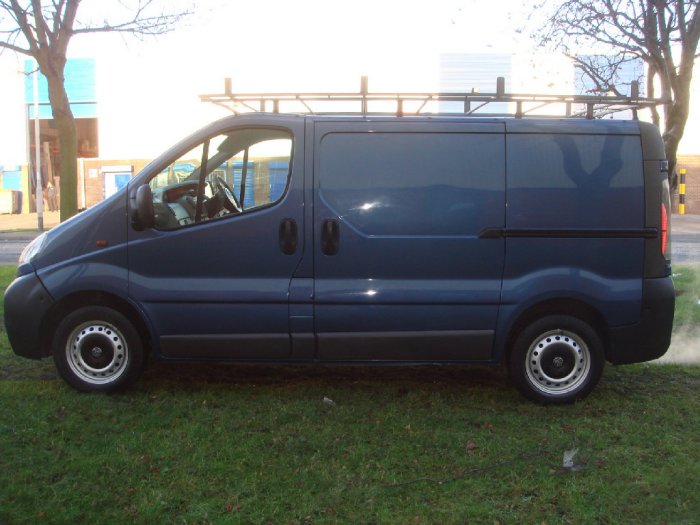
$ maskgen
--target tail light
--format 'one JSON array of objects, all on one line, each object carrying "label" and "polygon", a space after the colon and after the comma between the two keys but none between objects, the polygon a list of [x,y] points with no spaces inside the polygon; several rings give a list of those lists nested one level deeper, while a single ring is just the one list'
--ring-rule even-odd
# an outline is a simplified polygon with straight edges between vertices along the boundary
[{"label": "tail light", "polygon": [[663,202],[661,205],[661,219],[660,223],[661,227],[660,233],[661,247],[662,256],[663,254],[665,257],[667,247],[668,237],[668,219],[666,206]]}]

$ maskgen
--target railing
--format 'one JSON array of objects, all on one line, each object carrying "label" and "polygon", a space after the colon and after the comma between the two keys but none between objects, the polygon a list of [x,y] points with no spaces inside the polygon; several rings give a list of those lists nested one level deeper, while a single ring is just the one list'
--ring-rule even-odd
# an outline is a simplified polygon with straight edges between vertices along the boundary
[{"label": "railing", "polygon": [[[631,111],[634,120],[639,110],[667,103],[665,100],[639,97],[639,82],[631,82],[630,96],[616,96],[525,94],[505,93],[505,77],[497,77],[495,93],[467,92],[409,93],[387,92],[369,92],[368,87],[368,77],[363,75],[359,92],[295,93],[233,93],[231,78],[225,78],[224,93],[200,95],[201,101],[213,103],[224,107],[236,114],[250,112],[295,113],[353,115],[387,115],[402,116],[425,115],[454,115],[484,117],[505,117],[522,118],[526,117],[549,118],[577,117],[590,119],[599,118],[621,111]],[[500,111],[488,111],[496,107]],[[548,113],[552,108],[557,111]]]}]

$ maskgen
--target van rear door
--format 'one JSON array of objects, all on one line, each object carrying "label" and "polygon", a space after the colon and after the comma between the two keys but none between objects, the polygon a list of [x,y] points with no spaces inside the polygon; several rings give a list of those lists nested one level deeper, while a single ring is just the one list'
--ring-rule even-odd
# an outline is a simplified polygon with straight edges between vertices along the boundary
[{"label": "van rear door", "polygon": [[505,227],[505,155],[504,124],[495,122],[397,121],[321,120],[315,123],[314,205],[315,319],[318,358],[329,361],[485,361],[490,359],[499,305],[504,256],[503,238],[480,238],[481,231]]}]

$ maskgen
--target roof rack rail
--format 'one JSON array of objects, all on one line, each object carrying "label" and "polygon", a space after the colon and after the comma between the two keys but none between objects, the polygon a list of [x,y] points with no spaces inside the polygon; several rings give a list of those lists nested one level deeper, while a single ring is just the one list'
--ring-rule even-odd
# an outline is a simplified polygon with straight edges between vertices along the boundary
[{"label": "roof rack rail", "polygon": [[[495,93],[481,93],[473,89],[469,92],[406,93],[392,92],[369,92],[367,76],[361,76],[360,92],[294,93],[233,93],[231,78],[225,78],[224,93],[200,95],[200,100],[222,106],[236,114],[251,112],[294,113],[348,115],[392,115],[396,116],[441,115],[488,117],[587,118],[599,118],[621,111],[632,110],[632,118],[636,120],[638,110],[668,103],[664,100],[640,97],[638,81],[631,82],[630,96],[617,96],[526,94],[505,93],[505,77],[497,77]],[[554,113],[543,113],[543,109],[559,109]],[[495,107],[500,111],[488,112]],[[436,107],[438,111],[427,111]]]}]

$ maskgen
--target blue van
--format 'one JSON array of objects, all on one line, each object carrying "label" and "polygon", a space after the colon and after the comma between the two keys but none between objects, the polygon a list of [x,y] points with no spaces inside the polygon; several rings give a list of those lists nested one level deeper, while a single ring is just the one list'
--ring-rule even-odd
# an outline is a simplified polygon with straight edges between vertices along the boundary
[{"label": "blue van", "polygon": [[567,403],[586,396],[599,381],[605,360],[618,364],[646,361],[662,356],[669,346],[674,309],[669,247],[670,200],[663,144],[655,126],[637,121],[565,119],[509,119],[462,117],[378,117],[260,114],[236,115],[213,123],[168,150],[115,195],[37,238],[21,256],[17,278],[5,294],[5,324],[15,353],[33,359],[52,355],[61,377],[80,391],[113,391],[138,377],[147,353],[164,360],[304,363],[507,364],[513,382],[526,397],[542,403]]}]

